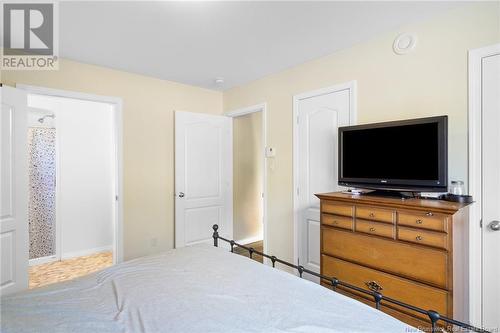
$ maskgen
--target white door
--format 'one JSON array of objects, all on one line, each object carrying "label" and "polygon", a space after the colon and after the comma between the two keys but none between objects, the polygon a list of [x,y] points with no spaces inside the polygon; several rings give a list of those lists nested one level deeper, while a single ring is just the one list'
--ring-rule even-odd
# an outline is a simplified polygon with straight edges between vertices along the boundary
[{"label": "white door", "polygon": [[[295,209],[297,222],[298,259],[299,263],[306,268],[319,273],[320,269],[320,201],[314,194],[340,190],[338,183],[338,127],[352,124],[354,117],[354,110],[352,110],[352,102],[353,86],[344,88],[338,89],[326,93],[322,92],[303,95],[296,97],[295,106],[296,120],[295,155],[296,195]],[[319,283],[319,279],[314,278],[306,274],[303,276]]]},{"label": "white door", "polygon": [[28,196],[27,147],[27,96],[24,91],[9,87],[3,85],[0,89],[1,114],[0,119],[1,171],[0,186],[1,190],[0,199],[1,204],[0,211],[0,241],[1,263],[0,294],[4,295],[28,288],[28,237],[27,200]]},{"label": "white door", "polygon": [[500,103],[500,53],[482,59],[482,140],[483,144],[482,161],[483,176],[482,213],[483,226],[482,230],[483,248],[483,325],[486,329],[494,331],[500,329],[500,207]]},{"label": "white door", "polygon": [[176,111],[175,116],[175,248],[212,240],[212,226],[218,223],[220,236],[232,239],[233,234],[232,225],[232,119],[228,117]]}]

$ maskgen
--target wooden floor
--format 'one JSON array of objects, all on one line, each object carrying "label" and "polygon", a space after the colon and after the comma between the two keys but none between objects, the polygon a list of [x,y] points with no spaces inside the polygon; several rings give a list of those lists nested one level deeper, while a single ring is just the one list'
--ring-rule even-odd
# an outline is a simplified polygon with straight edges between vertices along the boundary
[{"label": "wooden floor", "polygon": [[[258,251],[263,252],[263,241],[260,241],[256,242],[245,245],[247,247],[251,247]],[[248,257],[249,257],[249,253],[248,250],[241,248],[235,247],[234,249],[234,253]],[[255,254],[252,254],[252,259],[261,263],[263,263],[263,257],[259,255]]]},{"label": "wooden floor", "polygon": [[29,287],[30,289],[39,287],[58,282],[70,280],[82,276],[101,270],[112,265],[112,252],[104,252],[91,255],[85,256],[33,266],[29,267]]}]

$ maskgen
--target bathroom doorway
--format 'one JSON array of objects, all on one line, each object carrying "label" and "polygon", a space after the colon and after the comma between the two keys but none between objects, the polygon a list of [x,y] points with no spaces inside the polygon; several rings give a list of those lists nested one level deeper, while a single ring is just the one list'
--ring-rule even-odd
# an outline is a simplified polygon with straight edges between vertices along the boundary
[{"label": "bathroom doorway", "polygon": [[121,223],[120,186],[119,132],[117,119],[116,104],[85,99],[52,94],[45,94],[41,91],[28,92],[28,105],[30,109],[28,116],[28,163],[29,195],[28,210],[29,232],[29,287],[34,288],[82,276],[105,268],[121,260],[121,251],[117,251],[117,245],[121,244],[120,227]]}]

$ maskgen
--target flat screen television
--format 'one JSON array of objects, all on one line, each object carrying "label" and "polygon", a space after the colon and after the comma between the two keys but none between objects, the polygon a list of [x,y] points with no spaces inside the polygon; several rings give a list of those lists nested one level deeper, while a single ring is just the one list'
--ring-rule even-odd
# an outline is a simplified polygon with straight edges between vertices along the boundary
[{"label": "flat screen television", "polygon": [[409,192],[446,192],[448,183],[447,172],[447,116],[434,117],[343,127],[339,127],[339,164],[338,173],[339,185],[360,188]]}]

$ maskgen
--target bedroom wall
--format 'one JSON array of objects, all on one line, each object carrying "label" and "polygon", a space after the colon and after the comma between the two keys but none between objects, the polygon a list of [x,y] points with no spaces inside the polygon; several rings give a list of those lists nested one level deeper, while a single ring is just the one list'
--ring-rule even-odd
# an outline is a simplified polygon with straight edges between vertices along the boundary
[{"label": "bedroom wall", "polygon": [[233,118],[233,234],[234,239],[238,241],[248,239],[261,240],[263,231],[262,216],[263,212],[262,201],[263,183],[262,119],[262,111],[249,114]]},{"label": "bedroom wall", "polygon": [[123,99],[124,216],[124,258],[128,259],[172,248],[174,231],[174,141],[173,110],[179,110],[217,114],[222,114],[222,93],[158,79],[62,59],[59,71],[2,71],[0,79],[5,84],[13,86],[18,83],[102,95],[119,97]]},{"label": "bedroom wall", "polygon": [[[293,256],[293,230],[292,125],[292,97],[297,94],[357,79],[358,87],[358,123],[365,123],[445,114],[449,115],[449,178],[467,181],[467,50],[500,42],[499,15],[499,2],[477,4],[467,4],[426,22],[402,27],[370,41],[266,77],[243,86],[224,92],[224,110],[227,111],[266,102],[268,107],[268,145],[277,148],[272,169],[268,169],[268,241],[270,253],[291,260]],[[395,37],[401,32],[415,32],[418,36],[418,45],[413,53],[402,56],[395,55],[392,50],[392,44]]]}]

